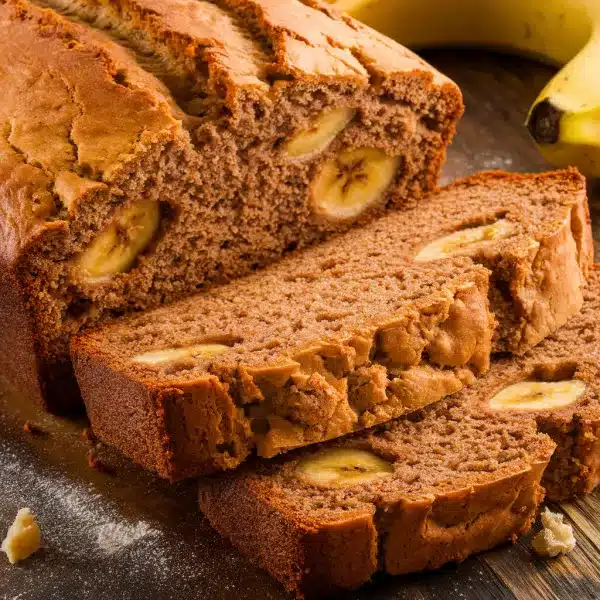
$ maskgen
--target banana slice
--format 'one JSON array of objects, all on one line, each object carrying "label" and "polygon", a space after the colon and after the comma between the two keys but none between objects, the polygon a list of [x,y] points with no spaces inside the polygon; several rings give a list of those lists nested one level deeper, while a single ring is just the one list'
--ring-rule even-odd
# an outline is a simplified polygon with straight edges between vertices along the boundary
[{"label": "banana slice", "polygon": [[311,185],[311,191],[314,205],[317,212],[333,220],[342,220],[357,216],[376,201],[390,184],[394,177],[400,163],[400,157],[389,156],[379,149],[367,148],[344,151],[329,161],[325,163],[318,175]]},{"label": "banana slice", "polygon": [[490,408],[494,410],[544,410],[560,408],[572,404],[582,396],[586,389],[586,384],[579,380],[567,380],[558,382],[544,382],[526,381],[511,385],[498,392],[489,402]]},{"label": "banana slice", "polygon": [[484,246],[496,240],[508,237],[514,232],[515,228],[513,224],[503,218],[492,224],[461,230],[436,240],[424,247],[415,257],[415,261],[420,262],[425,262],[439,259],[455,255],[468,250],[473,247],[479,247]]},{"label": "banana slice", "polygon": [[321,452],[300,461],[296,468],[296,474],[298,478],[311,485],[330,487],[340,487],[360,484],[387,476],[393,472],[393,465],[372,453],[363,450],[346,448],[333,448]]},{"label": "banana slice", "polygon": [[152,240],[159,226],[159,202],[147,200],[126,208],[117,215],[113,224],[95,238],[79,259],[79,270],[86,281],[94,283],[108,280],[113,275],[127,271],[133,264],[138,254],[144,250]]},{"label": "banana slice", "polygon": [[131,359],[135,362],[150,365],[154,365],[171,362],[187,358],[196,358],[207,359],[222,354],[230,349],[230,347],[222,344],[200,344],[192,346],[177,348],[171,348],[152,351],[135,356]]},{"label": "banana slice", "polygon": [[290,140],[285,147],[285,153],[291,158],[306,158],[314,155],[324,150],[347,125],[354,117],[356,113],[355,109],[346,107],[324,112],[316,119],[310,128],[301,131]]}]

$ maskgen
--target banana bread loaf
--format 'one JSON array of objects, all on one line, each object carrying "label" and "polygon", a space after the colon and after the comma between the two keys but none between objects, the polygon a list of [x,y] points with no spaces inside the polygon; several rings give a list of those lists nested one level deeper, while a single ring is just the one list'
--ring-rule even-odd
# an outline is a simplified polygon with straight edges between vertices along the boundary
[{"label": "banana bread loaf", "polygon": [[285,252],[370,219],[388,209],[401,207],[433,188],[463,103],[457,87],[406,49],[346,17],[333,16],[323,4],[293,0],[47,0],[0,0],[0,85],[2,100],[0,107],[0,291],[0,369],[29,395],[42,395],[54,411],[68,410],[79,399],[68,356],[68,338],[83,327],[187,295],[211,282],[230,279],[280,257]]},{"label": "banana bread loaf", "polygon": [[102,439],[145,467],[173,480],[237,466],[254,450],[260,456],[268,456],[365,428],[417,409],[458,390],[487,370],[495,322],[488,308],[488,271],[465,258],[449,259],[418,266],[385,252],[385,244],[364,249],[350,245],[346,239],[337,241],[338,257],[348,255],[347,261],[314,262],[310,252],[293,257],[256,274],[164,308],[133,316],[74,340],[73,360],[94,432]]},{"label": "banana bread loaf", "polygon": [[[76,340],[73,345],[76,369],[93,428],[99,436],[141,464],[173,479],[218,467],[236,466],[268,428],[269,441],[259,441],[258,454],[269,456],[277,450],[322,440],[398,416],[406,409],[407,401],[389,403],[388,396],[396,398],[394,374],[386,373],[377,354],[355,372],[355,365],[331,357],[340,352],[346,357],[348,350],[325,349],[322,335],[351,335],[344,317],[368,317],[383,308],[369,296],[382,273],[391,276],[391,286],[404,285],[395,279],[405,258],[428,257],[416,264],[428,267],[437,264],[432,259],[458,252],[491,268],[492,287],[489,296],[503,330],[495,346],[522,351],[579,310],[592,252],[589,216],[583,180],[575,171],[567,171],[543,175],[486,174],[462,181],[440,191],[417,209],[396,213],[274,266],[248,282],[123,322]],[[265,389],[265,373],[243,367],[248,359],[237,355],[236,335],[245,339],[245,353],[251,349],[240,328],[256,327],[244,318],[270,318],[268,330],[261,324],[261,344],[274,347],[269,362],[276,356],[295,357]],[[229,327],[234,351],[218,358],[216,364],[228,364],[226,371],[201,355],[192,356],[196,344],[215,338],[214,319]],[[330,380],[309,403],[295,395],[306,389],[291,377],[301,364],[303,374],[319,373]],[[421,397],[410,402],[414,407],[441,397],[449,380],[433,394],[424,390],[441,385],[436,373],[419,368]],[[330,416],[340,392],[347,395],[338,410],[351,408],[344,426]],[[374,344],[412,344],[413,331],[409,336],[377,336]],[[425,337],[410,358],[401,357],[401,366],[418,366]],[[310,341],[315,343],[309,358],[300,359],[294,345]],[[132,363],[131,357],[150,352],[149,361]],[[340,284],[353,286],[351,293],[337,291]],[[218,382],[218,395],[206,379]],[[379,317],[392,314],[387,304]],[[179,367],[183,356],[187,365],[185,373]],[[240,404],[247,411],[238,418]],[[318,380],[309,380],[312,390]],[[150,359],[159,366],[147,366]]]},{"label": "banana bread loaf", "polygon": [[518,536],[529,528],[543,494],[540,477],[553,499],[563,499],[575,493],[590,492],[600,480],[600,271],[593,274],[583,313],[523,357],[493,363],[489,373],[454,396],[414,414],[369,431],[294,452],[285,457],[242,466],[238,471],[200,480],[200,507],[214,527],[300,597],[313,597],[363,584],[379,569],[395,574],[439,567]]}]

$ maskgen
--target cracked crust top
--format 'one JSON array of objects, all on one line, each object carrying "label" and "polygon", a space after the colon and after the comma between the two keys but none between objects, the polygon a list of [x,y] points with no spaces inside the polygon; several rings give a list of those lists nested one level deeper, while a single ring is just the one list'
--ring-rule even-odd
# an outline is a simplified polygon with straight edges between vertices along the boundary
[{"label": "cracked crust top", "polygon": [[62,203],[56,184],[68,174],[81,176],[81,185],[93,185],[93,179],[109,183],[127,163],[143,152],[146,146],[174,139],[181,127],[171,113],[159,86],[125,85],[120,79],[121,67],[118,54],[108,41],[101,40],[49,11],[39,9],[19,0],[0,2],[0,45],[2,57],[0,68],[0,86],[3,91],[3,99],[0,105],[0,196],[2,253],[7,260],[13,257],[43,229],[61,227],[53,221]]},{"label": "cracked crust top", "polygon": [[[4,256],[8,261],[42,229],[62,226],[55,222],[70,196],[82,196],[94,182],[115,183],[128,171],[126,166],[153,145],[165,145],[174,140],[186,146],[187,132],[198,123],[194,108],[222,103],[228,106],[234,119],[237,100],[252,94],[264,101],[275,101],[279,89],[300,80],[352,82],[356,86],[380,85],[384,88],[408,73],[416,75],[428,86],[446,86],[460,108],[460,93],[448,80],[404,48],[318,2],[266,0],[221,0],[210,2],[187,0],[97,0],[43,0],[39,3],[76,16],[78,20],[107,24],[123,38],[118,45],[103,33],[65,19],[50,10],[44,10],[24,0],[0,0],[0,86],[4,92],[0,113],[0,190],[2,198]],[[128,49],[127,46],[146,49],[146,63]],[[64,179],[72,183],[65,191]]]}]

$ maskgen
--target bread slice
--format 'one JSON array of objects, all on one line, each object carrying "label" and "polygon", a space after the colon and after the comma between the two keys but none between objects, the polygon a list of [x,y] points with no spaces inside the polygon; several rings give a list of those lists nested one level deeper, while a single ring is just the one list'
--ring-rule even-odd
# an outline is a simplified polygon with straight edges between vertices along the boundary
[{"label": "bread slice", "polygon": [[[380,570],[394,575],[437,568],[450,561],[462,561],[470,555],[519,536],[531,527],[544,494],[539,481],[555,446],[549,437],[537,432],[533,421],[507,419],[489,420],[452,399],[429,407],[418,420],[400,419],[380,429],[337,440],[325,449],[314,447],[281,459],[275,459],[219,477],[200,479],[200,508],[214,528],[300,598],[315,598],[361,586]],[[314,485],[307,481],[316,462],[323,483]],[[344,476],[348,476],[349,484],[341,483]],[[334,480],[338,468],[341,478]]]},{"label": "bread slice", "polygon": [[42,394],[52,411],[66,411],[79,401],[68,355],[68,338],[85,327],[185,296],[209,284],[238,276],[279,258],[285,253],[404,205],[433,189],[463,104],[458,87],[406,49],[349,18],[335,16],[324,5],[293,0],[117,0],[110,2],[87,0],[1,0],[0,5],[0,90],[0,198],[3,217],[0,221],[0,352],[2,373],[33,397]]},{"label": "bread slice", "polygon": [[[440,190],[426,202],[376,223],[356,235],[356,243],[367,247],[375,237],[386,236],[393,251],[421,262],[449,255],[467,256],[492,271],[490,302],[499,323],[493,351],[523,354],[565,323],[581,309],[586,278],[593,263],[594,248],[585,179],[574,169],[537,174],[512,174],[501,172],[485,172],[456,182]],[[324,246],[320,254],[325,255],[329,250]]]},{"label": "bread slice", "polygon": [[[486,174],[458,182],[431,197],[418,209],[392,215],[307,251],[244,281],[77,338],[72,345],[76,371],[92,424],[97,435],[143,465],[172,480],[238,464],[254,447],[262,457],[380,423],[436,400],[459,387],[455,377],[442,381],[438,371],[423,370],[424,361],[440,364],[429,349],[422,353],[428,334],[416,342],[421,333],[411,325],[406,333],[389,335],[393,327],[385,323],[411,304],[388,304],[396,295],[404,300],[423,289],[405,271],[406,259],[425,269],[435,268],[436,260],[413,262],[425,247],[454,232],[483,232],[483,239],[457,249],[462,261],[473,259],[491,268],[490,301],[502,328],[495,347],[523,350],[580,310],[585,279],[591,259],[591,235],[584,181],[574,170],[542,175]],[[174,354],[166,354],[164,363],[154,367],[130,361],[132,357],[149,352],[194,346],[212,339],[232,345],[232,352],[211,358],[185,356],[183,367]],[[400,401],[394,382],[398,375],[386,368],[417,369],[416,391]],[[368,329],[366,346],[360,348],[351,340],[356,327]],[[382,360],[381,345],[395,347],[394,364]],[[472,347],[453,366],[463,367],[471,360]],[[467,322],[461,322],[462,336],[470,336]],[[485,232],[500,227],[497,238]],[[369,347],[376,353],[367,358],[364,354]]]},{"label": "bread slice", "polygon": [[95,434],[143,466],[173,480],[237,466],[253,451],[267,457],[297,447],[337,437],[415,410],[460,389],[487,370],[495,322],[488,308],[488,271],[462,258],[417,266],[385,253],[385,246],[372,246],[372,254],[358,252],[342,239],[328,262],[314,261],[310,252],[205,294],[128,319],[76,339],[73,345],[74,365]]},{"label": "bread slice", "polygon": [[[528,530],[544,493],[539,479],[555,500],[593,489],[600,479],[600,376],[599,356],[600,272],[594,272],[584,313],[524,357],[494,363],[487,375],[463,391],[414,415],[362,433],[291,453],[287,456],[242,467],[238,471],[200,480],[200,507],[213,526],[299,597],[315,597],[360,586],[379,570],[395,575],[439,567],[512,539]],[[545,387],[532,389],[521,408],[514,405],[519,393],[515,385],[541,385]],[[557,408],[540,408],[551,396]]]}]

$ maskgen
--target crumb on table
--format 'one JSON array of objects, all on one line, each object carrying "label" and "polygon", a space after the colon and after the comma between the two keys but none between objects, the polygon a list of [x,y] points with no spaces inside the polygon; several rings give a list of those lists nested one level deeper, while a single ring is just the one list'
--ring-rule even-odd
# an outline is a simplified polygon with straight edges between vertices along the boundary
[{"label": "crumb on table", "polygon": [[40,548],[41,542],[41,534],[40,529],[33,514],[29,508],[21,508],[18,512],[16,517],[7,534],[1,546],[1,550],[6,553],[10,563],[13,564],[28,557]]},{"label": "crumb on table", "polygon": [[540,556],[555,557],[559,554],[566,554],[574,549],[576,542],[571,525],[563,522],[564,515],[557,513],[553,513],[547,507],[541,515],[543,529],[532,539],[532,547]]},{"label": "crumb on table", "polygon": [[47,435],[47,432],[43,428],[29,420],[24,423],[23,430],[27,433],[38,436]]}]

